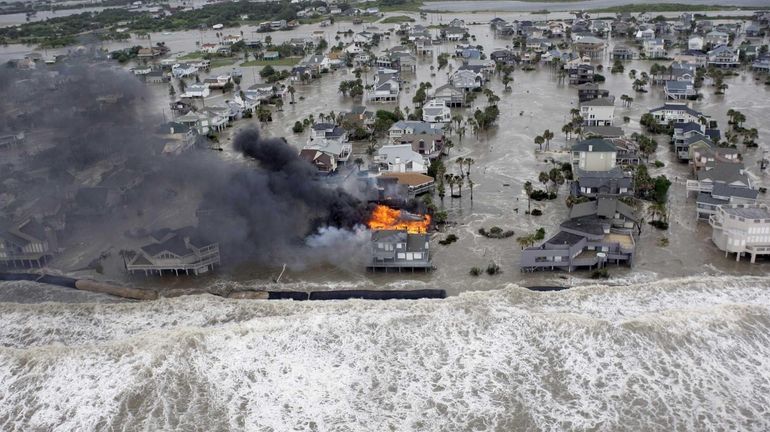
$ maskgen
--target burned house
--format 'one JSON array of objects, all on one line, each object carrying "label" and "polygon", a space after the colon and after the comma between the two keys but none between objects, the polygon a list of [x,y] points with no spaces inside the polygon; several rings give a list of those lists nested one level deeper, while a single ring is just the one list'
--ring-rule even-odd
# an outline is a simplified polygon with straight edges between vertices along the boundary
[{"label": "burned house", "polygon": [[220,258],[219,245],[206,240],[199,236],[194,227],[187,227],[175,230],[164,229],[153,232],[150,236],[150,243],[132,252],[125,259],[125,266],[128,273],[142,272],[146,275],[157,273],[162,276],[163,272],[172,272],[177,276],[181,273],[198,275],[214,270],[215,266],[220,265]]}]

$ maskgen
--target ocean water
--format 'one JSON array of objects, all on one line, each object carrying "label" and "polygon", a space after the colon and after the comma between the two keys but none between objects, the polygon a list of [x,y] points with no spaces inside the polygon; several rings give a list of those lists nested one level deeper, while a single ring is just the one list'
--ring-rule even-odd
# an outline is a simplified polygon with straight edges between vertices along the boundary
[{"label": "ocean water", "polygon": [[[211,296],[192,296],[148,302],[101,302],[91,297],[68,303],[0,303],[0,430],[7,431],[490,431],[767,431],[770,421],[770,277],[701,277],[636,282],[625,285],[588,285],[562,292],[536,293],[510,284],[495,291],[466,293],[443,300],[373,302],[362,301],[312,302],[229,300]],[[34,283],[0,283],[0,290],[40,290]]]}]

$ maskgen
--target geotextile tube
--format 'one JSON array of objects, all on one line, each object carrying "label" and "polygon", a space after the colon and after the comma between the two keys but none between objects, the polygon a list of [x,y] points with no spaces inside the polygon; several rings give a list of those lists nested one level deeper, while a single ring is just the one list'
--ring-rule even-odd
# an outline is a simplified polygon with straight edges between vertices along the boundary
[{"label": "geotextile tube", "polygon": [[108,294],[120,297],[139,300],[156,300],[158,297],[158,293],[153,290],[146,290],[122,287],[108,284],[90,280],[81,279],[75,282],[75,288],[81,290]]},{"label": "geotextile tube", "polygon": [[[287,300],[305,301],[310,300],[344,300],[353,299],[376,300],[411,300],[432,298],[437,299],[446,298],[446,291],[442,289],[424,289],[422,290],[390,290],[386,291],[366,290],[315,291],[311,292],[299,291],[237,291],[229,293],[226,297],[232,299]],[[21,280],[32,281],[92,292],[102,293],[128,299],[143,300],[155,300],[159,298],[159,294],[156,290],[124,287],[87,279],[76,279],[71,277],[29,273],[0,273],[0,281],[17,281]],[[204,290],[192,293],[180,290],[176,295],[193,294],[203,294]]]}]

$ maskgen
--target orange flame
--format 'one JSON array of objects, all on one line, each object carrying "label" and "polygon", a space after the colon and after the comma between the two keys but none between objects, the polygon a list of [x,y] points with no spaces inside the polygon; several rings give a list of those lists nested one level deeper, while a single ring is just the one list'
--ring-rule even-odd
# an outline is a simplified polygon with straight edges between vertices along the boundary
[{"label": "orange flame", "polygon": [[377,205],[373,211],[367,224],[370,229],[375,230],[405,230],[409,233],[415,234],[418,233],[427,233],[431,220],[430,215],[412,215],[406,212],[388,207],[384,205]]}]

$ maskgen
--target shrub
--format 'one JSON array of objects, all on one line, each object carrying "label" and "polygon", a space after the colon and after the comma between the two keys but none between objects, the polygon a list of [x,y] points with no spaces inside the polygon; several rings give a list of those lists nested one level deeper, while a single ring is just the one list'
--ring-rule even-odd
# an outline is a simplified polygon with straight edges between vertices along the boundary
[{"label": "shrub", "polygon": [[488,238],[502,239],[510,237],[514,235],[514,231],[510,230],[504,231],[501,227],[494,226],[487,231],[485,228],[479,228],[478,233]]},{"label": "shrub", "polygon": [[489,264],[486,270],[487,274],[492,275],[494,275],[500,273],[501,271],[500,267],[495,263],[494,262],[490,264]]},{"label": "shrub", "polygon": [[296,133],[301,133],[304,131],[304,127],[302,123],[300,121],[296,121],[292,129],[293,132]]},{"label": "shrub", "polygon": [[530,198],[536,201],[551,200],[556,198],[556,194],[541,190],[535,190],[530,194]]},{"label": "shrub", "polygon": [[669,239],[666,237],[664,237],[658,240],[658,246],[663,247],[665,247],[669,245]]},{"label": "shrub", "polygon": [[669,226],[670,225],[666,222],[658,220],[653,221],[649,222],[649,224],[658,229],[663,230],[667,230]]},{"label": "shrub", "polygon": [[480,276],[480,275],[482,271],[480,268],[476,267],[472,267],[470,270],[469,274],[472,276]]},{"label": "shrub", "polygon": [[541,227],[541,228],[538,229],[535,234],[535,239],[539,241],[539,240],[543,240],[545,236],[545,229]]},{"label": "shrub", "polygon": [[665,166],[665,164],[661,161],[657,160],[654,162],[654,166],[657,168],[661,168]]},{"label": "shrub", "polygon": [[542,210],[538,209],[533,209],[530,214],[533,216],[541,216],[543,214]]},{"label": "shrub", "polygon": [[458,239],[458,237],[457,236],[453,234],[449,234],[445,239],[439,241],[439,244],[444,245],[448,245],[453,243],[457,241]]},{"label": "shrub", "polygon": [[437,224],[443,224],[447,222],[448,216],[446,211],[438,211],[433,214],[433,221]]},{"label": "shrub", "polygon": [[593,271],[591,275],[592,280],[593,279],[607,279],[609,278],[609,274],[607,270],[608,269],[602,268],[604,269],[598,269]]}]

